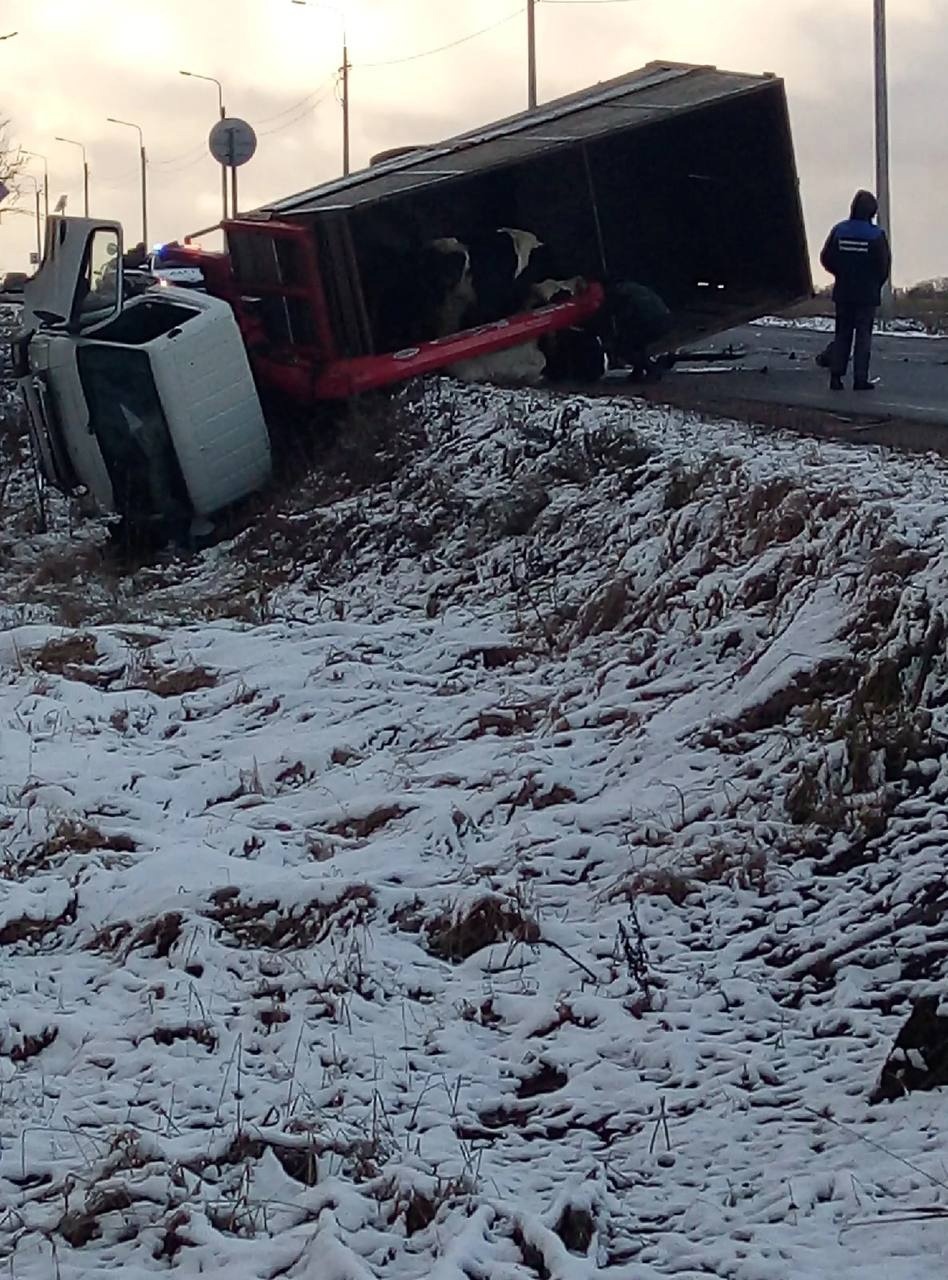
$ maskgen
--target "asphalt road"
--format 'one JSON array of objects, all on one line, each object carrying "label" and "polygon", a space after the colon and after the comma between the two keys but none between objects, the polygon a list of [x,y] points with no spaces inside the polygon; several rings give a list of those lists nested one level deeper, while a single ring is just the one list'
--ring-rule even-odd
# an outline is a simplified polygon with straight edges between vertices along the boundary
[{"label": "asphalt road", "polygon": [[702,349],[724,351],[731,345],[744,350],[738,358],[718,364],[680,364],[664,376],[661,386],[681,404],[691,400],[710,409],[736,400],[831,411],[836,414],[948,426],[948,338],[878,335],[874,338],[871,377],[880,381],[875,391],[859,393],[850,390],[851,372],[844,392],[829,392],[829,373],[815,364],[814,357],[828,342],[832,334],[751,324],[728,332],[702,345]]}]

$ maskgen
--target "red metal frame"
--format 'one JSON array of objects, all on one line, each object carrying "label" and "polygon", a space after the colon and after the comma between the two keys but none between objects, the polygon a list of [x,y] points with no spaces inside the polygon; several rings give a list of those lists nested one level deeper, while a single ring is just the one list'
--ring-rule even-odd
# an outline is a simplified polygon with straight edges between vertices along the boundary
[{"label": "red metal frame", "polygon": [[[245,340],[252,368],[261,389],[274,391],[305,407],[321,400],[337,400],[402,382],[465,360],[480,357],[535,340],[545,334],[583,324],[599,311],[605,298],[603,286],[594,282],[570,299],[395,352],[351,358],[339,358],[322,283],[314,238],[308,228],[297,224],[243,219],[221,223],[225,232],[292,240],[303,259],[305,280],[303,285],[243,283],[236,280],[230,255],[205,251],[191,245],[169,247],[164,256],[169,265],[192,265],[201,268],[208,292],[230,303]],[[248,299],[269,296],[301,299],[310,307],[317,339],[316,345],[273,345]]]}]

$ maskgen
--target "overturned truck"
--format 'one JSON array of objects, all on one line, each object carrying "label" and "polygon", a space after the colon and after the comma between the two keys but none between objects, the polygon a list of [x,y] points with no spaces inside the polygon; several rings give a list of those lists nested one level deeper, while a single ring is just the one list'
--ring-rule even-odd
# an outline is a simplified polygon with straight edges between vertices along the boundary
[{"label": "overturned truck", "polygon": [[[415,149],[224,223],[225,251],[213,254],[194,241],[165,249],[166,265],[200,269],[206,293],[164,287],[130,300],[124,296],[120,254],[95,277],[92,224],[73,299],[48,304],[47,259],[26,292],[19,364],[41,457],[60,459],[60,473],[82,480],[95,444],[122,434],[122,413],[105,428],[99,422],[107,397],[79,393],[108,357],[90,357],[88,347],[132,346],[145,359],[189,368],[170,396],[167,371],[149,399],[149,455],[163,460],[136,489],[135,510],[146,517],[174,471],[175,509],[205,516],[263,483],[269,452],[259,402],[269,415],[289,403],[308,409],[439,369],[478,376],[595,377],[608,365],[639,367],[652,355],[790,304],[811,292],[811,282],[784,87],[778,78],[655,62],[636,72],[429,147]],[[255,400],[242,414],[230,395],[226,425],[205,426],[209,378],[190,336],[212,328],[243,396]],[[121,484],[106,454],[95,467],[106,505],[121,508],[131,453],[126,447]],[[54,368],[79,361],[70,378],[68,405],[58,391]],[[107,283],[108,306],[90,305],[88,297]],[[204,468],[217,473],[213,499],[193,496],[208,491]],[[185,406],[191,385],[205,409]],[[85,432],[82,459],[70,438]],[[227,478],[226,451],[240,463]],[[246,353],[252,386],[236,346]],[[154,517],[167,522],[168,503]]]}]

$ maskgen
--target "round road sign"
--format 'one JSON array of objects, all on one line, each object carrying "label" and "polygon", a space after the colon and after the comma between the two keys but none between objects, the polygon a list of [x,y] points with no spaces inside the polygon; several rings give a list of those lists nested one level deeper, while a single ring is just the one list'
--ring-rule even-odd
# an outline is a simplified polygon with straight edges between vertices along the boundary
[{"label": "round road sign", "polygon": [[211,154],[222,166],[239,167],[251,159],[255,153],[257,142],[255,132],[249,123],[239,118],[226,118],[217,122],[211,130],[208,141]]}]

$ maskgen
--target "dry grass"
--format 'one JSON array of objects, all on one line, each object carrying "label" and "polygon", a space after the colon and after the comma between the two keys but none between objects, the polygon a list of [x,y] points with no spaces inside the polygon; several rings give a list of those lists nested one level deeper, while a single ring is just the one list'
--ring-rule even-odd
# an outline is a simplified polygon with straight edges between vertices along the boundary
[{"label": "dry grass", "polygon": [[36,918],[29,916],[23,916],[8,920],[0,929],[0,946],[8,946],[24,943],[31,945],[38,945],[65,925],[75,923],[78,907],[78,898],[73,896],[57,916]]},{"label": "dry grass", "polygon": [[147,664],[142,666],[126,687],[142,689],[161,698],[179,697],[217,686],[219,678],[218,674],[210,669],[201,665],[186,667],[170,667],[162,668]]},{"label": "dry grass", "polygon": [[514,942],[535,943],[540,940],[540,929],[536,922],[524,913],[518,904],[492,895],[486,895],[467,908],[458,911],[448,910],[428,921],[425,931],[428,950],[433,954],[452,963],[459,963],[487,947],[500,942]]},{"label": "dry grass", "polygon": [[19,1034],[12,1026],[6,1033],[0,1032],[0,1057],[5,1057],[15,1064],[23,1063],[36,1056],[56,1041],[58,1034],[58,1027],[48,1026],[38,1033]]},{"label": "dry grass", "polygon": [[136,932],[129,921],[118,921],[103,927],[84,945],[84,950],[118,954],[123,961],[134,950],[153,947],[152,954],[153,958],[166,958],[182,935],[183,916],[177,912],[168,912],[141,926]]},{"label": "dry grass", "polygon": [[328,834],[349,838],[366,839],[386,825],[403,817],[410,811],[397,805],[384,805],[373,809],[363,816],[346,818],[328,828]]},{"label": "dry grass", "polygon": [[33,847],[22,862],[17,865],[17,871],[31,873],[53,867],[70,854],[88,855],[99,851],[121,855],[134,853],[138,846],[131,836],[123,833],[107,834],[84,819],[66,816],[60,819],[46,838]]},{"label": "dry grass", "polygon": [[25,659],[34,669],[50,674],[64,674],[67,668],[93,664],[98,656],[97,642],[94,636],[86,633],[78,633],[47,641],[40,649],[25,655]]},{"label": "dry grass", "polygon": [[676,869],[666,868],[645,868],[622,882],[620,886],[610,894],[610,898],[624,898],[633,903],[639,896],[666,897],[677,906],[682,906],[690,895],[696,891],[697,885],[688,875]]},{"label": "dry grass", "polygon": [[595,592],[580,610],[574,628],[574,639],[581,640],[615,631],[625,619],[628,607],[628,586],[625,577],[617,577]]},{"label": "dry grass", "polygon": [[296,907],[286,907],[275,900],[248,902],[241,899],[239,889],[232,887],[221,889],[211,895],[212,908],[203,913],[220,926],[236,945],[260,946],[278,950],[299,949],[323,942],[336,928],[347,930],[367,923],[377,905],[374,891],[366,884],[353,884],[344,889],[336,898],[328,902],[311,901]]}]

